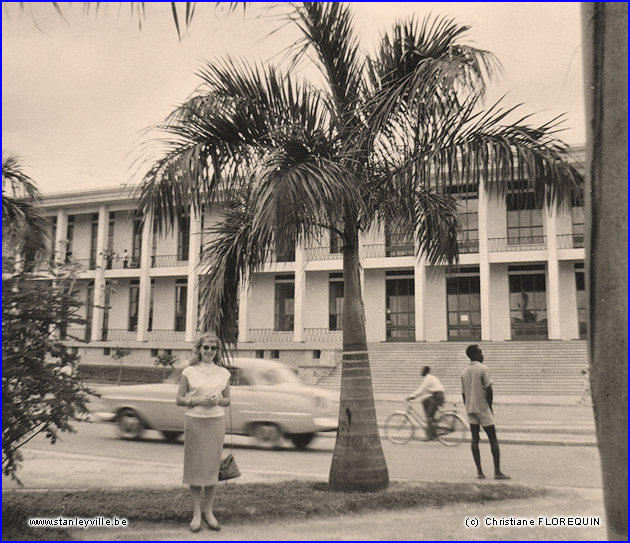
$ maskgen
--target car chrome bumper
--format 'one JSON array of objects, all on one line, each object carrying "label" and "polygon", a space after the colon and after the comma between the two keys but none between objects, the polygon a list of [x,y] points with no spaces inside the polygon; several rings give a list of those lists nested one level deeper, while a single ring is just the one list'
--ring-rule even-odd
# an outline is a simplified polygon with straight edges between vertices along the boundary
[{"label": "car chrome bumper", "polygon": [[93,422],[111,422],[115,420],[117,414],[110,412],[91,412],[89,415],[89,419]]},{"label": "car chrome bumper", "polygon": [[337,430],[338,426],[338,419],[335,417],[321,417],[319,418],[314,418],[313,421],[314,425],[318,427],[318,431],[330,431]]}]

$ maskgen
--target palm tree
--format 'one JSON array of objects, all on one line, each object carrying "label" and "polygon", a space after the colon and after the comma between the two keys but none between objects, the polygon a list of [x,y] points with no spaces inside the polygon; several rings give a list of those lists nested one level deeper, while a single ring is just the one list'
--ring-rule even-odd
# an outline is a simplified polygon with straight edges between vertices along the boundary
[{"label": "palm tree", "polygon": [[378,435],[365,330],[365,316],[360,283],[359,234],[385,222],[414,237],[417,250],[431,266],[457,263],[457,214],[450,186],[472,185],[503,195],[513,180],[522,180],[538,199],[558,206],[579,194],[581,178],[567,161],[567,147],[555,137],[562,119],[531,127],[527,116],[507,125],[507,119],[517,108],[505,108],[499,103],[481,110],[486,83],[501,70],[493,54],[461,43],[468,28],[442,17],[398,22],[382,39],[374,57],[365,56],[358,46],[349,6],[337,3],[290,4],[289,18],[304,36],[295,45],[295,63],[307,56],[320,69],[326,83],[319,87],[272,66],[253,65],[233,59],[209,63],[198,72],[203,86],[160,125],[166,148],[147,172],[139,189],[140,207],[147,221],[154,216],[160,231],[170,229],[191,207],[198,214],[203,204],[222,203],[221,220],[211,228],[212,240],[204,249],[202,262],[209,266],[202,290],[206,326],[216,329],[224,340],[233,344],[239,287],[277,250],[281,252],[318,237],[323,229],[334,232],[342,238],[344,293],[342,384],[338,432],[328,481],[333,489],[372,490],[388,486],[388,472]]},{"label": "palm tree", "polygon": [[2,168],[3,254],[11,254],[13,259],[23,259],[27,266],[35,262],[36,258],[47,249],[48,239],[48,223],[38,206],[40,194],[35,182],[24,172],[20,160],[15,156],[10,155],[3,159]]}]

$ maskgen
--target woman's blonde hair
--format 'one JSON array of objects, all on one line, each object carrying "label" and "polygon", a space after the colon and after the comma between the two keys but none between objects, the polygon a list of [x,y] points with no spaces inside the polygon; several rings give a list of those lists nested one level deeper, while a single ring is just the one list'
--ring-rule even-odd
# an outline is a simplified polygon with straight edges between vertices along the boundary
[{"label": "woman's blonde hair", "polygon": [[201,346],[208,341],[216,343],[218,348],[215,360],[215,364],[219,366],[224,366],[223,359],[223,345],[221,341],[215,333],[210,332],[202,334],[200,337],[198,337],[193,346],[193,355],[190,361],[190,365],[196,365],[200,363],[201,359]]}]

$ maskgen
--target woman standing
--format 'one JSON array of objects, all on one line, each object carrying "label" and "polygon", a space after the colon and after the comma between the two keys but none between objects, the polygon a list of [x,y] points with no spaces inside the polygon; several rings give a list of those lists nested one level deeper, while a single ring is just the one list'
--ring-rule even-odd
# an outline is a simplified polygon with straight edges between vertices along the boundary
[{"label": "woman standing", "polygon": [[191,531],[196,532],[200,530],[202,521],[201,490],[205,487],[205,505],[203,517],[211,530],[220,530],[220,526],[213,513],[213,507],[225,433],[224,408],[230,405],[229,371],[222,365],[218,338],[213,334],[204,334],[196,342],[193,348],[193,356],[188,367],[183,370],[176,401],[177,405],[187,406],[184,429],[184,471],[183,482],[189,485],[193,503],[193,516],[190,526]]}]

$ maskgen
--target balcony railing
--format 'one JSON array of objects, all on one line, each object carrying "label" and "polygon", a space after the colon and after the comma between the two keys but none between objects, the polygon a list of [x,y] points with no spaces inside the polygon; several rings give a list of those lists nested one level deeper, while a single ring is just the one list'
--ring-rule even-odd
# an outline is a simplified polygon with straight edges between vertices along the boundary
[{"label": "balcony railing", "polygon": [[65,332],[65,337],[59,338],[63,340],[67,340],[82,341],[88,343],[91,339],[91,329],[84,327],[80,328],[68,328]]},{"label": "balcony railing", "polygon": [[177,255],[155,255],[151,257],[151,268],[170,267],[183,267],[188,266],[189,262],[188,260],[179,260]]},{"label": "balcony railing", "polygon": [[133,258],[129,257],[126,261],[121,257],[117,257],[110,261],[106,261],[106,269],[140,269],[140,262],[138,258]]},{"label": "balcony railing", "polygon": [[558,249],[584,248],[584,234],[568,234],[564,235],[557,235],[558,245]]},{"label": "balcony railing", "polygon": [[293,331],[278,331],[271,329],[248,329],[248,341],[257,342],[289,342],[293,341],[294,333]]},{"label": "balcony railing", "polygon": [[458,240],[458,245],[459,253],[463,254],[478,253],[479,251],[479,240],[475,239],[468,239],[466,240]]},{"label": "balcony railing", "polygon": [[130,331],[126,329],[121,329],[103,328],[101,331],[101,341],[133,341],[137,340],[137,331]]},{"label": "balcony railing", "polygon": [[339,330],[330,330],[326,328],[304,328],[304,341],[313,342],[342,342],[343,338],[343,331]]},{"label": "balcony railing", "polygon": [[516,238],[492,238],[488,239],[488,251],[493,252],[525,251],[544,250],[546,247],[546,236],[523,236]]},{"label": "balcony railing", "polygon": [[343,259],[343,252],[330,253],[330,247],[308,247],[305,251],[305,256],[307,260],[328,260]]},{"label": "balcony railing", "polygon": [[185,341],[185,337],[186,335],[185,331],[179,331],[163,329],[154,329],[147,332],[147,339],[150,341],[164,341],[181,342]]}]

